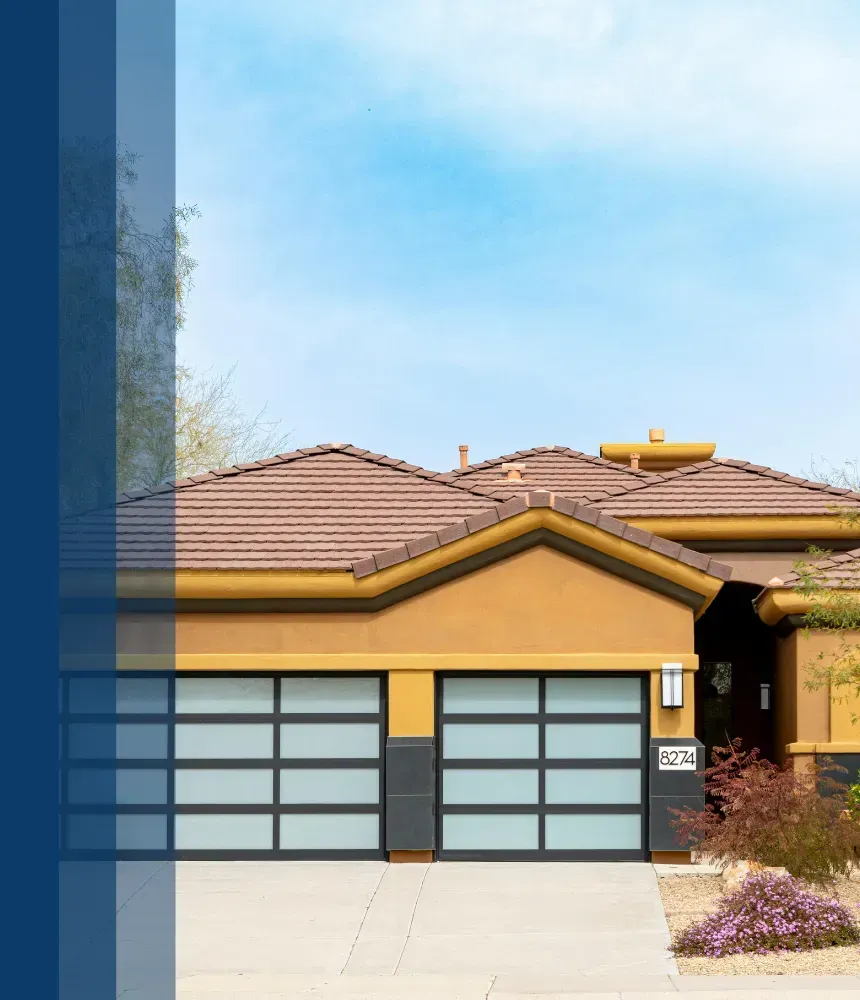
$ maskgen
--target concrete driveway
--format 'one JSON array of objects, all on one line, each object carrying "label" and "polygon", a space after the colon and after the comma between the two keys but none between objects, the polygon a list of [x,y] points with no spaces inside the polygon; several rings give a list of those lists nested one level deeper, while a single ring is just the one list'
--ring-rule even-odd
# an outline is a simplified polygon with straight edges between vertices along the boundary
[{"label": "concrete driveway", "polygon": [[379,862],[189,862],[176,865],[178,995],[186,1000],[211,1000],[236,996],[410,996],[423,983],[421,996],[485,998],[496,980],[509,979],[512,990],[537,977],[598,980],[608,975],[642,981],[658,976],[663,983],[677,969],[667,950],[669,936],[653,868],[648,864],[526,863],[441,863],[433,865],[389,865]]}]

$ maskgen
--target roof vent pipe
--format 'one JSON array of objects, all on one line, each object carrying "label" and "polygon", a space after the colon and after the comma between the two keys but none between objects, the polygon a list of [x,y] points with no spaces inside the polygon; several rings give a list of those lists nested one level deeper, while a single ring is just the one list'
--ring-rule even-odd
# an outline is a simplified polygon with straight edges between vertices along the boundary
[{"label": "roof vent pipe", "polygon": [[506,479],[509,481],[522,480],[524,471],[526,467],[524,463],[502,463],[502,471],[506,473]]},{"label": "roof vent pipe", "polygon": [[630,468],[634,470],[638,470],[639,466],[640,454],[635,452],[630,454]]},{"label": "roof vent pipe", "polygon": [[665,433],[664,429],[658,428],[651,428],[649,431],[649,441],[653,444],[662,444],[665,440]]},{"label": "roof vent pipe", "polygon": [[469,464],[468,454],[469,446],[465,444],[461,444],[459,447],[460,459],[460,468],[467,468]]}]

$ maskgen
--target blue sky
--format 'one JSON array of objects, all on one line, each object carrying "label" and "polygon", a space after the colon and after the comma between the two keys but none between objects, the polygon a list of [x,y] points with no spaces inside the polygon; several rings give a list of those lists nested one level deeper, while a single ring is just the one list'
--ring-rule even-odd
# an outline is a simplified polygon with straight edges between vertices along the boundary
[{"label": "blue sky", "polygon": [[811,455],[839,463],[860,453],[860,6],[842,2],[677,2],[670,0],[257,0],[178,0],[177,199],[201,208],[190,237],[199,265],[179,354],[198,369],[235,370],[236,393],[248,411],[266,404],[299,446],[344,440],[439,470],[457,465],[459,443],[469,443],[473,460],[553,442],[596,454],[601,441],[644,440],[648,426],[665,426],[668,440],[715,440],[718,453],[796,472],[808,469]]}]

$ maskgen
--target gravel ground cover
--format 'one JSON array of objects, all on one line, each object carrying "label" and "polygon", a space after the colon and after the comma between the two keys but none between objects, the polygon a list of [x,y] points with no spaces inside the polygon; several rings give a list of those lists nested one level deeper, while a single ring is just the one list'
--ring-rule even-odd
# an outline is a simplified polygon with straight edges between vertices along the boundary
[{"label": "gravel ground cover", "polygon": [[[797,975],[804,974],[857,975],[860,968],[860,944],[807,952],[764,955],[753,954],[733,955],[720,958],[678,957],[677,963],[680,974],[711,975]],[[693,874],[658,877],[658,883],[669,928],[673,935],[713,911],[722,893],[722,880],[712,875]],[[834,892],[842,902],[855,910],[860,901],[860,872],[855,871],[850,879],[841,879],[835,885]],[[827,890],[814,889],[821,895],[827,896]]]}]

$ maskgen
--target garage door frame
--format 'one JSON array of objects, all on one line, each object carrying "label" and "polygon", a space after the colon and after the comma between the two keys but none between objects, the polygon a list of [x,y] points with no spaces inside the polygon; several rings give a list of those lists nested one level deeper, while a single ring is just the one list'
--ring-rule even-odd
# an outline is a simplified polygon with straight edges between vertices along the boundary
[{"label": "garage door frame", "polygon": [[[436,784],[436,829],[437,859],[443,861],[647,861],[650,856],[648,845],[648,757],[650,737],[650,674],[628,671],[562,671],[547,673],[528,671],[458,671],[436,674],[435,723],[438,749]],[[631,814],[638,809],[641,821],[641,848],[637,850],[546,850],[544,816],[583,814]],[[614,805],[576,804],[546,804],[545,799],[545,772],[550,769],[611,769],[620,767],[641,770],[640,801],[638,807]],[[574,759],[546,758],[545,727],[547,723],[586,722],[598,723],[629,722],[635,719],[641,723],[640,758],[578,758]],[[443,837],[443,816],[458,814],[504,815],[537,813],[540,817],[538,850],[445,850]],[[443,733],[443,723],[539,723],[539,754],[537,758],[473,759],[446,760]],[[443,783],[446,770],[460,769],[479,770],[519,769],[539,770],[539,800],[537,804],[445,805],[443,795]],[[609,678],[637,678],[640,682],[640,712],[636,715],[607,713],[595,714],[546,712],[546,680],[550,678]],[[443,689],[445,678],[537,678],[539,701],[537,713],[481,713],[457,714],[444,712]]]},{"label": "garage door frame", "polygon": [[[221,671],[163,672],[71,672],[62,679],[60,788],[61,808],[61,852],[68,859],[93,857],[93,852],[69,849],[66,837],[71,816],[101,815],[166,816],[167,850],[117,850],[108,853],[117,860],[380,860],[385,858],[385,750],[387,731],[387,674],[383,672],[332,671],[318,672],[268,671]],[[305,850],[280,848],[280,816],[291,814],[377,814],[379,821],[379,841],[377,850]],[[379,727],[378,758],[280,758],[281,723],[336,723],[377,722]],[[287,769],[358,769],[378,768],[379,791],[377,804],[280,804],[280,771]],[[167,757],[113,760],[69,758],[68,737],[70,725],[115,723],[167,724]],[[69,681],[86,677],[112,681],[135,678],[162,678],[168,682],[167,712],[123,714],[72,715],[69,705]],[[175,818],[180,815],[273,815],[273,848],[261,850],[176,850],[174,846]],[[337,678],[373,677],[379,679],[379,705],[376,713],[282,713],[281,678]],[[176,680],[183,678],[229,678],[264,678],[273,680],[273,713],[176,713]],[[70,806],[69,771],[92,769],[167,770],[166,803],[156,805],[111,803]],[[231,724],[270,723],[273,731],[273,754],[271,758],[175,758],[176,725],[187,723]],[[191,770],[270,770],[273,782],[272,804],[176,804],[175,799],[175,778],[178,771]]]}]

